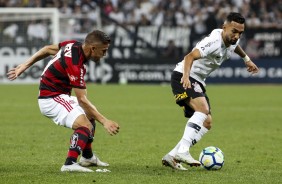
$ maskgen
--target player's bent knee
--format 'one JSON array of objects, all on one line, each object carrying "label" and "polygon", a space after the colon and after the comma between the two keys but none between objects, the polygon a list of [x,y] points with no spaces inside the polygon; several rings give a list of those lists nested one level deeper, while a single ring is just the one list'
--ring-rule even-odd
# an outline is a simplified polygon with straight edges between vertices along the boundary
[{"label": "player's bent knee", "polygon": [[[210,114],[209,115],[210,111],[208,107],[207,107],[203,110],[203,114],[204,112],[207,116],[208,115],[209,118]],[[208,118],[207,117],[207,119],[208,119]]]},{"label": "player's bent knee", "polygon": [[72,129],[74,129],[74,130],[80,127],[85,127],[89,129],[89,131],[92,131],[93,127],[93,126],[86,116],[83,114],[79,116],[78,116],[73,124]]},{"label": "player's bent knee", "polygon": [[210,114],[208,114],[208,116],[203,125],[205,127],[209,130],[211,129],[212,123],[212,118]]},{"label": "player's bent knee", "polygon": [[197,109],[194,111],[198,111],[203,113],[204,114],[209,115],[210,112],[208,107],[202,107]]}]

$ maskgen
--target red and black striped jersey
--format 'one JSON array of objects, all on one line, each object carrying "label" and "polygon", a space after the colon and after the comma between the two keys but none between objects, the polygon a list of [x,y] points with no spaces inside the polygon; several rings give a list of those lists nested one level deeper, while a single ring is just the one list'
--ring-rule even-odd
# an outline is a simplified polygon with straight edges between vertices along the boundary
[{"label": "red and black striped jersey", "polygon": [[72,40],[71,41],[67,41],[59,43],[59,47],[60,49],[58,53],[51,59],[45,68],[41,76],[40,85],[39,90],[40,88],[39,98],[46,98],[53,97],[58,95],[63,94],[71,95],[72,88],[78,88],[85,89],[86,87],[84,77],[86,71],[85,64],[87,61],[85,57],[84,53],[82,49],[82,43]]}]

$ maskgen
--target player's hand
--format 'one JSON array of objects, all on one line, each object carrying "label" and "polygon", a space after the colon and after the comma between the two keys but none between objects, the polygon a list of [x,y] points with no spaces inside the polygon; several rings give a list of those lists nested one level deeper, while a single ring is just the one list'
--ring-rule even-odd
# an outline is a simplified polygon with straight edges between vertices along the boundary
[{"label": "player's hand", "polygon": [[118,124],[115,122],[111,120],[106,120],[103,125],[104,127],[110,135],[114,135],[118,133],[119,132],[119,128],[120,128]]},{"label": "player's hand", "polygon": [[25,69],[24,65],[21,64],[19,65],[15,68],[12,68],[12,69],[8,71],[7,75],[8,79],[12,81],[13,80],[14,80],[24,72],[26,68]]},{"label": "player's hand", "polygon": [[191,84],[188,76],[184,75],[183,75],[181,79],[181,83],[182,83],[184,89],[186,90],[187,88],[191,88]]},{"label": "player's hand", "polygon": [[247,71],[253,74],[260,72],[259,71],[258,67],[250,60],[250,61],[245,62],[246,68],[247,66]]}]

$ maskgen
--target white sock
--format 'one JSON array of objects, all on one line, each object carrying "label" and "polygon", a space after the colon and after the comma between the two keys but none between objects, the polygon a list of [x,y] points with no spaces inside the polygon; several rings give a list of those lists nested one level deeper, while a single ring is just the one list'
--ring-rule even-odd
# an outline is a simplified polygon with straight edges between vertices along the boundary
[{"label": "white sock", "polygon": [[175,157],[176,153],[177,154],[180,144],[180,140],[177,145],[168,153],[170,156]]},{"label": "white sock", "polygon": [[188,140],[182,138],[180,141],[180,143],[179,147],[177,151],[177,153],[184,153],[189,152],[189,151],[191,144]]},{"label": "white sock", "polygon": [[182,153],[189,152],[189,148],[193,145],[197,143],[201,138],[208,130],[203,125],[203,124],[207,117],[207,115],[203,113],[199,112],[195,112],[191,118],[188,121],[185,127],[184,133],[182,138],[180,142],[179,142],[180,144],[178,149],[178,153]]}]

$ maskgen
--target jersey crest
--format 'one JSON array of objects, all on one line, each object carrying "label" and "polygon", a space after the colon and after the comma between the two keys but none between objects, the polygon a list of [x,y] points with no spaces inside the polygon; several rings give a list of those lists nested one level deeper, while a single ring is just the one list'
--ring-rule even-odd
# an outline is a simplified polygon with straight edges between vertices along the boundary
[{"label": "jersey crest", "polygon": [[194,82],[193,84],[192,82],[192,85],[194,89],[194,91],[199,93],[203,93],[203,91],[199,83],[198,82]]}]

